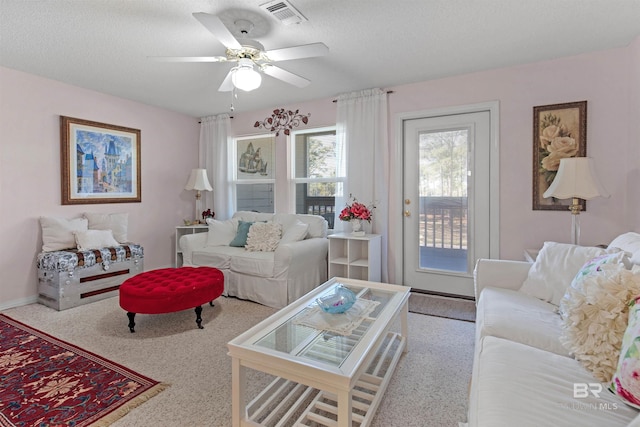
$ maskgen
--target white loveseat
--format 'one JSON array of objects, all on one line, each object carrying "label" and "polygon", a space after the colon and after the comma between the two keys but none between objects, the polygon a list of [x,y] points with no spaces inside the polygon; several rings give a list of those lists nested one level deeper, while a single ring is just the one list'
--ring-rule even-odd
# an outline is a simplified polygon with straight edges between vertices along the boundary
[{"label": "white loveseat", "polygon": [[[326,220],[322,216],[297,214],[274,214],[239,211],[228,221],[210,223],[208,232],[182,236],[178,243],[183,254],[184,266],[207,266],[220,269],[225,275],[225,295],[251,300],[270,307],[281,308],[296,300],[327,280],[327,261],[328,245]],[[237,228],[240,221],[249,222],[268,222],[282,225],[282,237],[274,251],[250,250],[244,247],[229,246],[231,238],[221,238],[229,226]]]},{"label": "white loveseat", "polygon": [[[622,399],[607,390],[608,383],[598,381],[563,344],[560,337],[566,327],[559,313],[558,296],[546,295],[535,295],[536,291],[526,287],[536,265],[528,262],[480,259],[475,268],[475,288],[477,307],[475,350],[469,402],[468,427],[494,427],[507,426],[531,427],[550,426],[595,426],[640,426],[640,417],[637,410],[625,404]],[[566,271],[552,277],[573,276],[582,269],[578,267],[576,271]],[[630,261],[635,262],[640,256],[638,252]],[[567,304],[564,296],[560,305]],[[628,251],[638,250],[637,245]]]}]

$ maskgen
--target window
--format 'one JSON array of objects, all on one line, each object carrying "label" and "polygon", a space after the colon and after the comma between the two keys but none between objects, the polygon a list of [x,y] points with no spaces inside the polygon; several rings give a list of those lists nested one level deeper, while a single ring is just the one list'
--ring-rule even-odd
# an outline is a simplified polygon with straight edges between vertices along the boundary
[{"label": "window", "polygon": [[271,135],[259,135],[248,137],[239,137],[234,140],[234,152],[233,183],[235,187],[236,201],[236,210],[242,210],[274,213],[275,165],[275,138]]},{"label": "window", "polygon": [[335,128],[324,128],[293,132],[291,137],[292,181],[293,193],[295,198],[295,213],[323,215],[329,223],[329,228],[333,228],[336,194],[341,194],[343,177],[337,175],[336,142],[336,133]]}]

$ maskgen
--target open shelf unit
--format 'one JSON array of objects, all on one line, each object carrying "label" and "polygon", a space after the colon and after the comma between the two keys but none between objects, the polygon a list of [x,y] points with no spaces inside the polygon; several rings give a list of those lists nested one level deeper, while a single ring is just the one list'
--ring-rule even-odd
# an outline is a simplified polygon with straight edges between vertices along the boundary
[{"label": "open shelf unit", "polygon": [[329,277],[342,277],[373,281],[381,281],[381,235],[373,234],[367,234],[363,236],[357,236],[347,233],[338,233],[329,235],[329,259],[328,263],[329,273]]},{"label": "open shelf unit", "polygon": [[208,232],[208,225],[204,224],[199,225],[181,226],[176,226],[175,237],[175,268],[183,266],[183,259],[179,241],[182,236],[189,234],[194,234],[204,232]]},{"label": "open shelf unit", "polygon": [[[247,409],[248,419],[257,425],[272,427],[297,426],[337,426],[337,417],[338,411],[337,398],[334,394],[297,383],[283,378],[278,377],[248,404]],[[382,342],[367,370],[360,377],[352,389],[352,421],[361,427],[369,425],[373,417],[390,380],[391,376],[406,345],[406,338],[394,332],[388,332],[386,339]]]}]

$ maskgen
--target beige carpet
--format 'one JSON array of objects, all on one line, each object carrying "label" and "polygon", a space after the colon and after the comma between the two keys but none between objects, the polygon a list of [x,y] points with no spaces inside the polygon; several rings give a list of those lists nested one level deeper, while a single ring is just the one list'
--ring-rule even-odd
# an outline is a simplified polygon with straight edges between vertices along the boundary
[{"label": "beige carpet", "polygon": [[[136,315],[136,333],[131,334],[127,327],[127,318],[116,297],[60,312],[38,304],[4,310],[5,314],[36,328],[122,364],[140,373],[171,385],[164,392],[138,407],[115,423],[113,427],[158,426],[225,427],[231,424],[231,361],[227,355],[226,342],[274,312],[271,308],[232,298],[218,298],[215,307],[203,306],[203,330],[196,329],[194,310],[162,315]],[[401,358],[372,424],[376,427],[453,427],[466,420],[467,394],[472,365],[474,327],[472,323],[409,313],[409,352]],[[249,371],[249,393],[254,393],[269,382],[270,378],[262,373]]]},{"label": "beige carpet", "polygon": [[446,297],[415,292],[411,292],[409,303],[409,311],[415,313],[428,315],[471,322],[475,322],[476,312],[475,301],[457,298]]}]

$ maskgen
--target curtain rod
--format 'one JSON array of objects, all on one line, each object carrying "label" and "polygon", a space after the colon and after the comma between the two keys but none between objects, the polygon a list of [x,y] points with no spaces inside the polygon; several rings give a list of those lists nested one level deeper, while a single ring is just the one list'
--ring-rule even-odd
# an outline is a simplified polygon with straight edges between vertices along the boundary
[{"label": "curtain rod", "polygon": [[[234,117],[235,116],[230,116],[230,119],[233,119]],[[198,123],[201,124],[201,120],[199,120]]]},{"label": "curtain rod", "polygon": [[[385,92],[388,94],[390,94],[395,93],[391,90]],[[335,100],[332,100],[333,103],[337,103],[337,99],[333,99]]]}]

